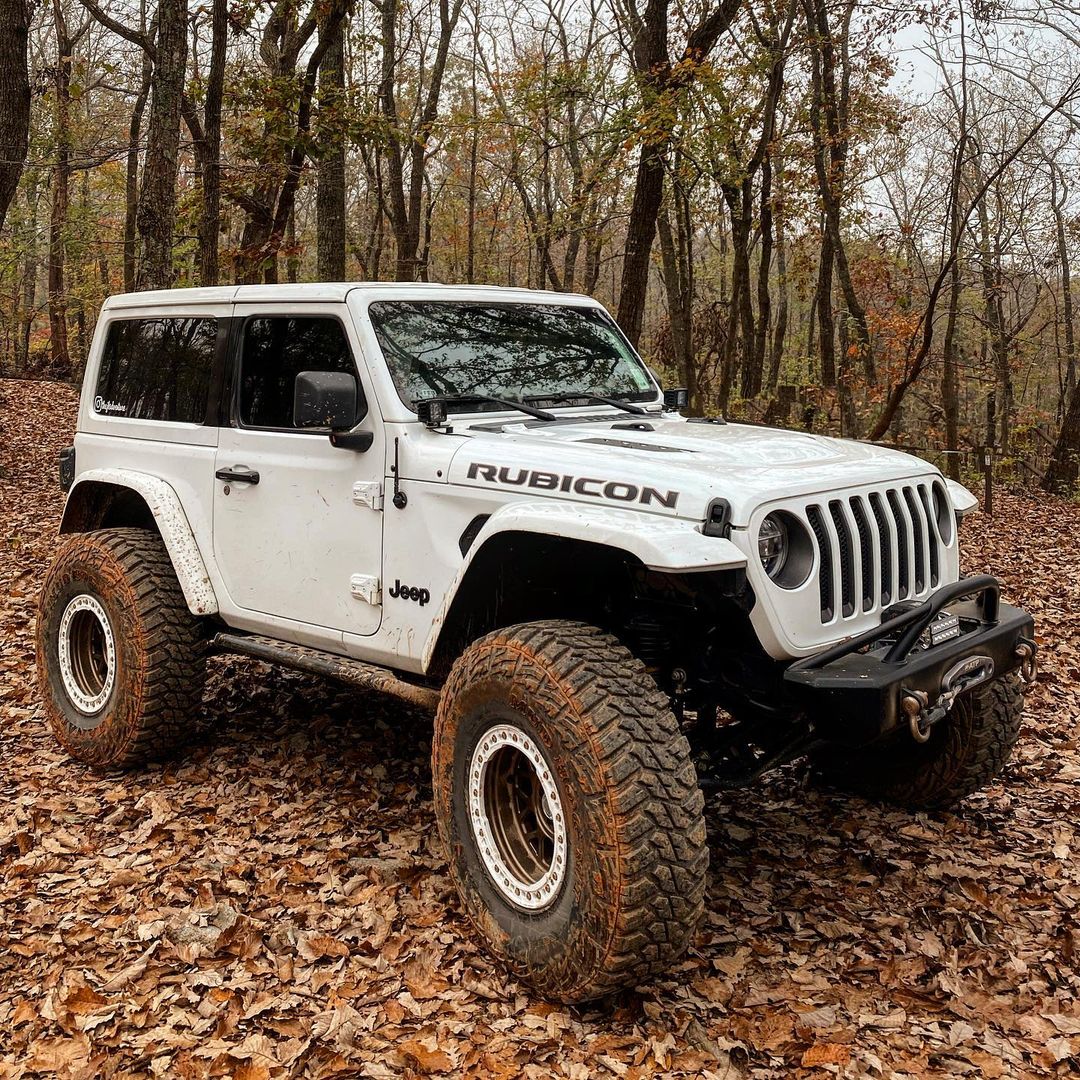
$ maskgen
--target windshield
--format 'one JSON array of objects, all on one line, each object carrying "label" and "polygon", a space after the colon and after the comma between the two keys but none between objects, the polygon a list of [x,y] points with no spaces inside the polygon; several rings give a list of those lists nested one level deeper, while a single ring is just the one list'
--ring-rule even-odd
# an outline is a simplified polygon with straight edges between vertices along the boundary
[{"label": "windshield", "polygon": [[[401,397],[408,405],[436,396],[477,395],[538,402],[573,395],[598,395],[632,401],[654,400],[659,392],[647,371],[608,315],[599,309],[551,304],[499,304],[479,302],[419,301],[383,301],[370,304],[369,315],[385,359]],[[500,408],[494,404],[469,402],[468,411]]]}]

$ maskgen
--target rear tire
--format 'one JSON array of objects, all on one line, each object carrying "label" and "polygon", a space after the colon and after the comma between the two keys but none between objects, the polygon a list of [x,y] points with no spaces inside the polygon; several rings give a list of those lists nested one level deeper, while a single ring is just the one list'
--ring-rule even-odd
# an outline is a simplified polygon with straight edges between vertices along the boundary
[{"label": "rear tire", "polygon": [[190,613],[164,544],[156,533],[137,528],[117,528],[65,537],[45,580],[40,601],[37,634],[38,681],[50,727],[61,744],[77,759],[98,769],[123,768],[169,755],[194,727],[193,717],[200,708],[205,680],[205,642],[201,621]]},{"label": "rear tire", "polygon": [[568,1002],[592,1000],[661,972],[681,956],[702,914],[708,857],[702,797],[686,741],[667,701],[641,663],[611,635],[586,624],[553,620],[512,626],[476,641],[455,663],[441,697],[433,746],[433,778],[437,819],[453,876],[469,918],[494,953],[545,996]]},{"label": "rear tire", "polygon": [[823,777],[832,786],[849,790],[871,799],[878,799],[914,809],[943,809],[989,784],[1001,774],[1011,755],[1020,731],[1023,700],[1019,678],[1012,674],[961,695],[948,715],[932,727],[929,741],[919,744],[904,731],[888,743],[841,755],[840,760],[817,758]]}]

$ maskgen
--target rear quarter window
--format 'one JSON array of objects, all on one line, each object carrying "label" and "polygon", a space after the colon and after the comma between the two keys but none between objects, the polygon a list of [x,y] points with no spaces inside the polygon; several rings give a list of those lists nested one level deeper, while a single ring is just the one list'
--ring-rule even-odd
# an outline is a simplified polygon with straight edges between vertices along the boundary
[{"label": "rear quarter window", "polygon": [[94,411],[100,415],[124,418],[200,424],[204,424],[217,340],[218,324],[215,318],[149,318],[113,321],[108,329],[93,402]]}]

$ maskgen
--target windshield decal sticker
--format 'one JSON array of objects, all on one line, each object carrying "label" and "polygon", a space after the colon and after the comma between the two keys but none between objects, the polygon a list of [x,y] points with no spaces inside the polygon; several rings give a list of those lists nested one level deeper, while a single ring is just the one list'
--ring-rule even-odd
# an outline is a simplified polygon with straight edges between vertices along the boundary
[{"label": "windshield decal sticker", "polygon": [[654,487],[588,477],[579,477],[523,468],[512,469],[485,463],[474,462],[469,465],[467,475],[468,479],[478,479],[494,484],[527,487],[538,490],[568,492],[627,503],[654,504],[671,509],[676,508],[680,493],[672,490],[663,491]]}]

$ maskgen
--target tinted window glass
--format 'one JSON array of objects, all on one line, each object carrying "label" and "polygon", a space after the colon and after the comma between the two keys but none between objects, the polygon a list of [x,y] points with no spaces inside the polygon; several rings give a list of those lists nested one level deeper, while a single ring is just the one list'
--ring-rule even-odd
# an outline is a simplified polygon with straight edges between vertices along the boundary
[{"label": "tinted window glass", "polygon": [[94,406],[96,413],[119,417],[193,423],[204,423],[217,337],[217,321],[212,318],[162,318],[156,319],[115,321],[110,325],[98,378]]},{"label": "tinted window glass", "polygon": [[292,428],[295,379],[300,372],[308,371],[357,373],[351,351],[343,326],[337,319],[324,317],[255,317],[246,322],[241,366],[240,417],[242,425],[254,427]]},{"label": "tinted window glass", "polygon": [[386,361],[402,399],[409,403],[440,395],[483,394],[516,400],[537,400],[567,394],[593,394],[635,400],[651,400],[657,392],[649,374],[605,312],[594,308],[540,304],[496,304],[437,301],[389,301],[370,304],[369,314]]}]

